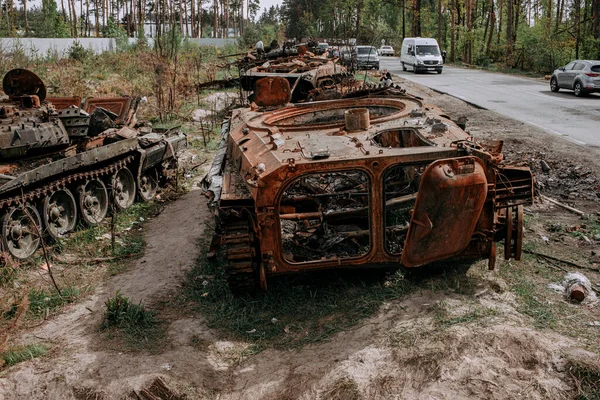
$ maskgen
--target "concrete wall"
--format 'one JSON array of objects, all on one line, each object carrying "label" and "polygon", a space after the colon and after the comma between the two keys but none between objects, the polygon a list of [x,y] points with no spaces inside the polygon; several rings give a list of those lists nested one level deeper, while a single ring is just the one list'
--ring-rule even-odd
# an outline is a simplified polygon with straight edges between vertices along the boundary
[{"label": "concrete wall", "polygon": [[224,38],[188,38],[189,41],[198,45],[203,46],[208,46],[223,47],[229,44],[232,45],[237,45],[237,38],[232,38],[228,39]]},{"label": "concrete wall", "polygon": [[5,53],[10,53],[22,48],[26,55],[30,57],[44,57],[50,54],[57,53],[60,57],[64,56],[76,41],[80,43],[85,49],[91,49],[98,54],[107,51],[116,51],[116,43],[115,39],[109,38],[59,38],[0,38],[0,49]]},{"label": "concrete wall", "polygon": [[[22,49],[27,56],[32,58],[39,57],[43,57],[56,54],[60,57],[67,57],[70,48],[77,40],[85,49],[91,49],[98,54],[107,51],[116,51],[116,41],[112,38],[62,38],[58,39],[40,38],[0,38],[0,51],[4,53],[12,53]],[[188,38],[189,41],[201,46],[208,46],[223,47],[229,44],[235,45],[238,39],[212,38]],[[132,44],[136,42],[136,38],[130,38],[128,43]],[[153,39],[148,39],[149,45],[153,46]]]},{"label": "concrete wall", "polygon": [[[208,46],[223,47],[229,44],[233,45],[237,44],[237,38],[226,39],[220,38],[186,38],[183,40],[188,40],[189,42],[194,43],[200,46]],[[151,38],[147,38],[148,46],[154,46],[155,39]],[[138,40],[135,38],[129,38],[127,42],[131,45],[135,44]]]}]

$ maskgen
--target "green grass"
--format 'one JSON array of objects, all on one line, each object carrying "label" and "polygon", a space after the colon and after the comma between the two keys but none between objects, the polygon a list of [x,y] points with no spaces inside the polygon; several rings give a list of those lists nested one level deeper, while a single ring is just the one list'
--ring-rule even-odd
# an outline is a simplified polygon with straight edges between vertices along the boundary
[{"label": "green grass", "polygon": [[111,216],[107,217],[100,225],[91,227],[79,226],[77,230],[66,239],[56,243],[54,250],[58,253],[73,252],[83,259],[88,258],[114,258],[108,263],[108,271],[111,276],[126,270],[130,264],[125,260],[141,255],[145,246],[143,232],[139,230],[148,217],[158,213],[162,206],[156,202],[140,202],[134,204],[128,209],[118,213],[115,222],[115,229],[116,237],[114,251],[111,244],[110,233]]},{"label": "green grass", "polygon": [[144,349],[153,351],[160,348],[161,342],[164,337],[164,333],[161,328],[161,324],[154,311],[147,310],[141,303],[135,304],[127,297],[122,296],[118,291],[114,297],[109,298],[105,303],[105,310],[102,323],[100,327],[102,331],[107,331],[110,337],[114,337],[118,339],[124,339],[126,348],[139,350]]},{"label": "green grass", "polygon": [[[364,270],[302,274],[272,278],[268,280],[269,287],[267,292],[235,297],[230,292],[225,280],[222,258],[207,260],[203,254],[190,272],[185,283],[185,300],[206,317],[210,327],[219,330],[228,338],[247,341],[251,346],[248,352],[257,352],[268,347],[288,349],[326,340],[336,333],[354,327],[379,311],[385,302],[399,299],[419,288],[439,287],[448,290],[452,288],[461,290],[463,278],[458,278],[454,275],[464,276],[464,268],[446,268],[443,274],[431,270],[415,273],[405,276],[400,272],[376,270]],[[200,245],[204,248],[208,245],[204,242]],[[457,287],[455,281],[461,282]]]},{"label": "green grass", "polygon": [[31,345],[24,346],[14,347],[1,354],[5,366],[12,366],[18,363],[45,355],[48,349],[45,345],[41,344],[29,344]]},{"label": "green grass", "polygon": [[[365,83],[370,84],[379,84],[380,82],[379,77],[377,76],[371,76],[366,72],[358,72],[354,75],[356,80],[361,82],[365,81]],[[365,74],[367,74],[366,82],[365,80]]]},{"label": "green grass", "polygon": [[542,328],[554,328],[557,323],[557,316],[552,310],[552,306],[546,302],[542,296],[536,292],[536,287],[534,283],[526,279],[524,279],[513,286],[513,291],[516,293],[518,302],[518,311],[533,318],[535,327]]},{"label": "green grass", "polygon": [[41,318],[45,316],[47,312],[51,313],[66,304],[73,303],[81,295],[81,291],[79,288],[71,286],[61,288],[61,295],[53,288],[44,289],[32,288],[29,292],[29,308],[28,313],[35,318]]}]

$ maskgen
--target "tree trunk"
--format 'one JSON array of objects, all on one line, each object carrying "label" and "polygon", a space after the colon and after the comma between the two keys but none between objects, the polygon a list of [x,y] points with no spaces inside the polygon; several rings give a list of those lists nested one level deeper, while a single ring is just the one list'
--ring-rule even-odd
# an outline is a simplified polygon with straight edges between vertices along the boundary
[{"label": "tree trunk", "polygon": [[217,38],[218,28],[218,0],[214,0],[214,12],[213,31],[213,37],[216,38]]},{"label": "tree trunk", "polygon": [[196,14],[195,5],[195,0],[191,0],[190,4],[191,22],[191,37],[197,37],[196,28],[196,17],[195,12]]},{"label": "tree trunk", "polygon": [[355,35],[357,39],[357,41],[360,36],[360,27],[362,20],[362,18],[363,0],[359,0],[357,3],[356,16],[356,24],[355,29],[356,33]]},{"label": "tree trunk", "polygon": [[230,12],[229,7],[230,7],[229,2],[229,0],[226,0],[225,4],[225,8],[224,12],[225,16],[225,38],[229,38],[230,16]]},{"label": "tree trunk", "polygon": [[499,0],[499,6],[498,11],[499,19],[497,36],[496,45],[499,46],[500,44],[500,39],[502,30],[503,16],[503,0]]},{"label": "tree trunk", "polygon": [[77,37],[77,16],[75,6],[75,0],[70,0],[71,4],[70,9],[71,7],[71,12],[72,22],[71,20],[72,26],[72,33],[73,37]]},{"label": "tree trunk", "polygon": [[26,36],[29,29],[28,25],[27,6],[27,0],[23,0],[24,19],[24,27]]},{"label": "tree trunk", "polygon": [[600,60],[600,0],[593,0],[592,5],[592,34],[596,41],[596,55],[595,59]]},{"label": "tree trunk", "polygon": [[421,35],[421,0],[414,0],[413,19],[412,27],[413,29],[413,37],[420,37]]},{"label": "tree trunk", "polygon": [[513,0],[507,0],[507,11],[506,34],[506,65],[512,67],[512,54],[513,50],[512,46],[513,32]]},{"label": "tree trunk", "polygon": [[402,0],[402,38],[404,39],[406,36],[406,23],[405,19],[406,11],[406,0]]},{"label": "tree trunk", "polygon": [[496,19],[496,15],[494,9],[494,0],[490,0],[490,24],[489,37],[487,42],[486,53],[486,54],[489,59],[491,51],[491,46]]},{"label": "tree trunk", "polygon": [[438,0],[438,4],[437,22],[438,26],[437,27],[437,40],[439,45],[443,47],[444,47],[442,43],[442,1]]},{"label": "tree trunk", "polygon": [[[66,23],[67,20],[67,17],[65,8],[64,4],[64,0],[61,0],[61,5],[63,17],[63,19]],[[7,3],[8,5],[8,0]]]},{"label": "tree trunk", "polygon": [[578,59],[579,57],[579,53],[581,34],[580,14],[581,10],[581,0],[573,0],[573,6],[575,10],[574,16],[575,36],[575,58]]},{"label": "tree trunk", "polygon": [[456,6],[456,0],[452,1],[452,3],[450,13],[451,11],[451,36],[450,59],[453,63],[455,60],[455,28]]}]

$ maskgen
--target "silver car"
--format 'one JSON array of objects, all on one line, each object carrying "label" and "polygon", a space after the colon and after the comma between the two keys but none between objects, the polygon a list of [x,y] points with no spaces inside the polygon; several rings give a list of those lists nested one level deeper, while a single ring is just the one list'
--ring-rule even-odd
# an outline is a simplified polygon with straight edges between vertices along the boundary
[{"label": "silver car", "polygon": [[380,62],[376,48],[372,46],[356,46],[356,54],[357,68],[362,70],[363,69],[369,69],[373,68],[379,70]]},{"label": "silver car", "polygon": [[380,56],[394,56],[394,50],[392,46],[388,46],[384,45],[383,47],[382,45],[378,51],[378,52]]},{"label": "silver car", "polygon": [[550,81],[550,87],[553,92],[558,92],[561,88],[573,90],[575,95],[579,97],[594,92],[600,92],[600,61],[590,60],[576,60],[554,71]]}]

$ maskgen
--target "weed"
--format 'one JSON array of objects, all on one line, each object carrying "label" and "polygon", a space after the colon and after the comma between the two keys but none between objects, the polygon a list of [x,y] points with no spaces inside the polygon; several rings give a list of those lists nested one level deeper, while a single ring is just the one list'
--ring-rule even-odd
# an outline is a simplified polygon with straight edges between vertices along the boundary
[{"label": "weed", "polygon": [[121,332],[123,333],[128,344],[136,348],[146,348],[151,350],[157,346],[159,340],[162,336],[162,332],[159,328],[159,322],[156,316],[155,312],[147,310],[141,303],[136,304],[131,302],[129,298],[123,296],[117,291],[114,297],[108,299],[105,303],[105,311],[103,321],[101,325],[101,330],[109,330]]},{"label": "weed", "polygon": [[326,340],[334,334],[351,327],[378,311],[383,302],[402,297],[413,289],[413,284],[400,273],[392,275],[384,282],[376,278],[382,276],[382,272],[366,271],[355,271],[351,273],[329,272],[321,274],[317,277],[307,274],[270,279],[268,292],[250,296],[233,297],[227,286],[222,265],[223,259],[211,261],[201,256],[186,282],[186,296],[207,318],[210,326],[220,330],[234,337],[243,339],[254,345],[252,353],[270,346],[281,348],[292,348],[315,342]]},{"label": "weed", "polygon": [[36,318],[42,317],[48,313],[54,311],[65,304],[72,303],[81,295],[81,291],[77,288],[72,286],[68,286],[61,289],[61,295],[53,289],[49,291],[45,289],[34,288],[29,291],[29,314]]},{"label": "weed", "polygon": [[47,353],[47,346],[40,344],[29,344],[31,345],[24,346],[14,347],[1,354],[1,357],[4,363],[4,365],[11,366],[26,360],[33,359],[42,356]]},{"label": "weed", "polygon": [[536,293],[536,289],[533,282],[526,280],[521,280],[513,288],[518,297],[519,306],[518,308],[519,312],[528,315],[534,319],[534,325],[539,328],[551,328],[556,327],[557,317],[546,302],[542,301]]},{"label": "weed", "polygon": [[600,370],[597,366],[589,365],[587,363],[571,361],[568,368],[570,374],[575,384],[577,391],[576,400],[600,400]]}]

